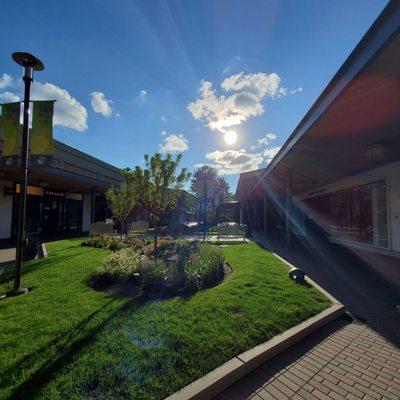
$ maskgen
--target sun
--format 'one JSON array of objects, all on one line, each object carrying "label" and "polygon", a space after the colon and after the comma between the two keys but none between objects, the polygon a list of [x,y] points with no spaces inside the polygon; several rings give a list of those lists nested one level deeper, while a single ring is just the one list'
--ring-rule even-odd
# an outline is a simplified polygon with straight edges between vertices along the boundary
[{"label": "sun", "polygon": [[227,131],[224,136],[224,139],[227,144],[231,145],[235,143],[236,143],[238,137],[236,132],[231,130],[229,131]]}]

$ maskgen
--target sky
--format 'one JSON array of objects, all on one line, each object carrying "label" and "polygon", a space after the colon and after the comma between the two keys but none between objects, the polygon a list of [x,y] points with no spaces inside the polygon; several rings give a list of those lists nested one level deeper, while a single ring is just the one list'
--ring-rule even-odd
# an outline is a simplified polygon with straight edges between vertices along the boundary
[{"label": "sky", "polygon": [[313,0],[291,1],[226,0],[140,1],[127,0],[43,1],[1,0],[2,18],[0,26],[0,103],[16,101],[22,97],[21,68],[11,60],[13,51],[28,51],[43,61],[46,70],[36,73],[32,91],[32,99],[56,99],[54,121],[54,138],[121,168],[143,165],[143,154],[164,153],[183,154],[182,166],[193,170],[204,164],[213,165],[235,190],[239,173],[265,167],[298,124],[385,6],[387,0]]}]

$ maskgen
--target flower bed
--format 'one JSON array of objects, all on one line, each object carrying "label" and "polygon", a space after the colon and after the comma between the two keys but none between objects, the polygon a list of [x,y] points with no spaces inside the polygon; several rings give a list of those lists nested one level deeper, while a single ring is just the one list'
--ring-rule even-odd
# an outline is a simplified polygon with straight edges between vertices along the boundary
[{"label": "flower bed", "polygon": [[130,280],[138,282],[144,291],[151,293],[189,293],[215,285],[224,278],[224,258],[220,249],[212,245],[196,242],[173,240],[169,238],[163,238],[155,249],[154,244],[136,240],[124,241],[116,239],[93,239],[83,242],[83,246],[100,247],[111,249],[118,249],[106,257],[97,269],[97,277],[113,283],[117,280]]}]

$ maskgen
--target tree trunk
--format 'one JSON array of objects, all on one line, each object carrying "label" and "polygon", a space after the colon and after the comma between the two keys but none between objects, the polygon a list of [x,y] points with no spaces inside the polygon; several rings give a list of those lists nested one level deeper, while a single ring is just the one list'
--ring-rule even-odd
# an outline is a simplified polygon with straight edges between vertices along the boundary
[{"label": "tree trunk", "polygon": [[158,237],[158,222],[155,222],[154,226],[155,228],[154,241],[155,239],[154,244],[154,251],[155,257],[157,253]]}]

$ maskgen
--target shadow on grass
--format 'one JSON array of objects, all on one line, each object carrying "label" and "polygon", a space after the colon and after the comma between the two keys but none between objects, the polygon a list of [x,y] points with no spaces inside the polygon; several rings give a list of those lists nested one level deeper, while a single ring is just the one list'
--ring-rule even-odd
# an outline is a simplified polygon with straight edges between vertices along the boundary
[{"label": "shadow on grass", "polygon": [[113,297],[105,304],[78,323],[67,335],[61,334],[33,353],[24,357],[5,372],[0,378],[3,387],[13,384],[10,377],[17,376],[24,370],[35,364],[35,360],[40,360],[43,352],[52,347],[56,354],[43,361],[41,366],[24,381],[15,388],[9,398],[12,399],[18,399],[35,398],[47,383],[51,381],[57,374],[71,362],[78,353],[93,342],[104,327],[110,324],[117,317],[123,313],[135,310],[143,306],[146,303],[142,301],[129,300],[120,307],[112,311],[98,324],[95,327],[91,328],[82,336],[82,334],[89,323],[101,312],[107,312],[107,308],[111,308],[115,300]]}]

